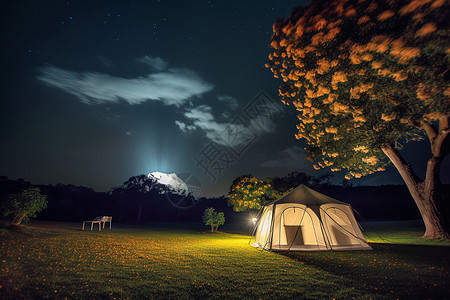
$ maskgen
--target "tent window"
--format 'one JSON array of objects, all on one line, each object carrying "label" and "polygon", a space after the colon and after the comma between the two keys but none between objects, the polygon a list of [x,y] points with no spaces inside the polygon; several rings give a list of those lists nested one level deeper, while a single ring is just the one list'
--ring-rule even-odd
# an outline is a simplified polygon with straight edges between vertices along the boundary
[{"label": "tent window", "polygon": [[324,223],[327,232],[331,238],[331,242],[333,246],[338,245],[350,245],[359,244],[359,242],[350,220],[346,213],[342,209],[335,207],[331,207],[325,210],[324,209],[325,214]]}]

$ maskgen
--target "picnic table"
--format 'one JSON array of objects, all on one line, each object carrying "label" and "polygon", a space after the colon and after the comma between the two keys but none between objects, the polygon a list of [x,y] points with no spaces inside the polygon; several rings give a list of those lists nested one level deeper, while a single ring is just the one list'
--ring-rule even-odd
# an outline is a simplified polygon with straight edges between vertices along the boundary
[{"label": "picnic table", "polygon": [[94,224],[98,224],[99,231],[101,231],[102,227],[105,228],[105,223],[109,222],[110,226],[109,226],[110,228],[108,229],[111,229],[112,216],[101,216],[97,217],[93,220],[87,221],[83,221],[82,230],[85,230],[85,224],[87,223],[91,223],[91,231],[93,230]]}]

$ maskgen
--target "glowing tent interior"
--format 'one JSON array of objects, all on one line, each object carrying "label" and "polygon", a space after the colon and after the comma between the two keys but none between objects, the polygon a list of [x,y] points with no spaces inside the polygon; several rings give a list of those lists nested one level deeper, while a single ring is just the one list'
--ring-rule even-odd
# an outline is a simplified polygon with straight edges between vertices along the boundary
[{"label": "glowing tent interior", "polygon": [[289,193],[264,207],[258,223],[253,246],[273,251],[316,251],[339,250],[373,250],[364,238],[349,204],[336,200],[311,189],[304,185],[300,185]]}]

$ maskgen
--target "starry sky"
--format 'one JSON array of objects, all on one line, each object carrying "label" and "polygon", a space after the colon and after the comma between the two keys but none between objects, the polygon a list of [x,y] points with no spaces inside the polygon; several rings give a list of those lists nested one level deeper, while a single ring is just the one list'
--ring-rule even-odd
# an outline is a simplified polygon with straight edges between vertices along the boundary
[{"label": "starry sky", "polygon": [[[294,6],[305,3],[301,0],[265,1],[58,1],[51,0],[31,1],[16,0],[3,5],[1,12],[1,75],[2,85],[0,101],[0,175],[27,180],[37,184],[51,184],[62,183],[88,186],[98,191],[106,191],[132,176],[157,171],[177,174],[193,186],[199,187],[206,196],[226,194],[233,179],[243,174],[251,174],[261,179],[296,171],[320,175],[304,157],[303,142],[295,140],[296,112],[281,105],[277,90],[279,83],[263,65],[267,62],[272,25],[277,18],[287,17]],[[391,166],[387,171],[351,181],[355,185],[399,184],[403,181]],[[402,151],[408,161],[413,161],[419,174],[423,174],[429,151],[426,143],[419,143]],[[332,181],[342,183],[343,174],[337,173]],[[443,173],[443,181],[450,183],[449,171]],[[450,169],[448,157],[442,169]]]}]

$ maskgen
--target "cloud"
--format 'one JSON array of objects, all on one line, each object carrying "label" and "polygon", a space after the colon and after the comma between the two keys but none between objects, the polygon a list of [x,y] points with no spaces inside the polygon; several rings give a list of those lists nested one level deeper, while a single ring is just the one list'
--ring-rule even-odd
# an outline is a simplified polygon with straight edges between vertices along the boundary
[{"label": "cloud", "polygon": [[166,69],[168,67],[168,63],[161,58],[159,57],[152,57],[149,55],[147,55],[137,59],[137,62],[142,63],[149,66],[153,69],[159,71]]},{"label": "cloud", "polygon": [[206,136],[210,141],[218,144],[235,148],[244,148],[262,135],[271,132],[275,129],[275,125],[272,120],[263,117],[256,119],[246,119],[239,116],[227,122],[221,122],[217,121],[212,112],[211,106],[205,105],[200,105],[200,106],[188,108],[183,115],[193,124],[189,125],[184,122],[178,121],[174,121],[183,132],[187,133],[195,130],[199,130],[204,132]]},{"label": "cloud", "polygon": [[218,95],[218,100],[226,104],[230,109],[234,110],[239,107],[239,101],[235,98],[231,96],[223,95]]},{"label": "cloud", "polygon": [[249,123],[249,127],[252,128],[253,131],[259,135],[261,135],[269,133],[274,131],[276,126],[276,125],[271,118],[265,116],[261,116],[256,118],[250,119]]},{"label": "cloud", "polygon": [[187,125],[187,124],[177,120],[176,119],[175,123],[180,129],[182,132],[186,132],[184,133],[190,132],[196,129],[197,128],[193,125]]},{"label": "cloud", "polygon": [[130,104],[140,104],[147,101],[160,101],[167,105],[174,105],[179,106],[187,102],[190,98],[201,95],[213,89],[212,85],[203,81],[195,72],[187,69],[162,69],[167,67],[167,63],[159,58],[153,58],[149,56],[145,56],[139,60],[151,67],[151,72],[147,75],[143,77],[128,78],[113,76],[105,73],[91,72],[78,72],[64,69],[51,65],[40,68],[39,71],[38,79],[50,86],[58,88],[78,97],[83,102],[87,104],[95,104],[112,103],[124,101]]},{"label": "cloud", "polygon": [[229,124],[217,122],[212,114],[212,108],[207,105],[201,105],[196,107],[191,108],[184,113],[184,116],[188,119],[193,123],[189,128],[202,130],[206,135],[208,139],[212,141],[222,145],[226,142],[221,135]]},{"label": "cloud", "polygon": [[290,167],[296,170],[311,170],[311,164],[305,158],[306,151],[302,148],[297,146],[293,146],[280,151],[276,154],[274,159],[265,162],[260,166],[267,168],[283,168]]}]

